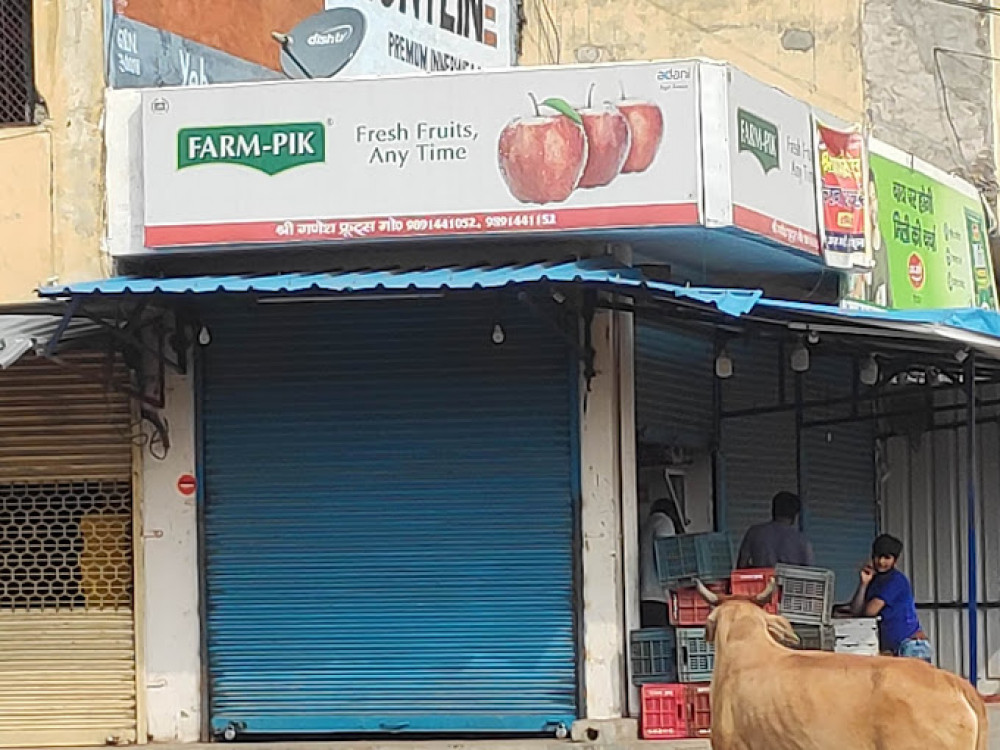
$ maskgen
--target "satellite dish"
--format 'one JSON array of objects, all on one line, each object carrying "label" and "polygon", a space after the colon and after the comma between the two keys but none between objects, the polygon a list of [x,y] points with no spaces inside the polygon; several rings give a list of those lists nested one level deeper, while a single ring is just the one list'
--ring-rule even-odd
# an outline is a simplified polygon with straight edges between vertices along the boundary
[{"label": "satellite dish", "polygon": [[299,79],[310,78],[331,78],[342,70],[354,57],[363,42],[367,26],[365,17],[358,9],[342,7],[321,12],[307,18],[286,34],[273,34],[274,38],[282,45],[280,60],[283,71],[291,78]]}]

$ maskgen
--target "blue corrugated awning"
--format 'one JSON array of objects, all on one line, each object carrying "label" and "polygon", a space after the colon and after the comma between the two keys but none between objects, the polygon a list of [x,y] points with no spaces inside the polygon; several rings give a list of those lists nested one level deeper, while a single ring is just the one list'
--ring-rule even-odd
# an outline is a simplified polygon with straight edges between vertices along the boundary
[{"label": "blue corrugated awning", "polygon": [[612,263],[605,259],[555,263],[537,263],[522,265],[429,268],[404,270],[394,269],[260,275],[195,276],[163,278],[141,277],[119,277],[40,289],[42,297],[161,296],[221,294],[300,295],[321,293],[340,294],[363,294],[483,290],[538,283],[579,283],[625,290],[647,289],[679,298],[712,305],[728,315],[742,315],[749,311],[761,297],[760,290],[724,289],[689,287],[650,281],[637,269]]},{"label": "blue corrugated awning", "polygon": [[748,316],[800,330],[836,329],[840,333],[863,332],[959,343],[1000,358],[1000,314],[976,309],[947,310],[903,310],[847,309],[835,306],[764,298],[762,290],[682,286],[648,279],[640,269],[621,265],[607,258],[557,263],[410,269],[374,269],[313,273],[290,273],[263,275],[213,275],[163,278],[141,277],[120,277],[40,289],[41,297],[57,298],[147,296],[168,297],[219,294],[253,294],[261,296],[344,295],[420,293],[484,290],[542,283],[561,284],[582,284],[627,294],[645,291],[654,299],[665,299],[708,308],[728,317]]}]

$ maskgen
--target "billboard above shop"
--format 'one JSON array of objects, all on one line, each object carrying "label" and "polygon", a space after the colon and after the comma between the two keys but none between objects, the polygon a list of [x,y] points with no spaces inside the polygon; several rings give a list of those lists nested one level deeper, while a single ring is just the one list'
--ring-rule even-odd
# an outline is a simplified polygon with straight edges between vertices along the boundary
[{"label": "billboard above shop", "polygon": [[480,236],[698,224],[701,175],[697,63],[669,63],[485,72],[450,76],[415,76],[352,81],[335,80],[146,91],[141,96],[145,248],[267,244],[272,245],[441,236]]},{"label": "billboard above shop", "polygon": [[868,209],[870,219],[866,266],[872,270],[855,276],[848,296],[852,302],[900,309],[976,307],[997,310],[997,293],[987,236],[987,222],[979,193],[973,185],[879,141],[871,140],[869,144]]},{"label": "billboard above shop", "polygon": [[292,81],[224,86],[145,89],[133,96],[109,96],[108,139],[127,149],[127,159],[109,155],[112,254],[123,255],[172,248],[196,249],[241,246],[275,246],[416,238],[597,233],[607,236],[621,231],[729,227],[746,240],[791,250],[810,263],[821,263],[811,139],[811,112],[804,104],[725,65],[698,61],[665,62],[480,71],[445,75]]},{"label": "billboard above shop", "polygon": [[510,0],[445,0],[430,2],[395,0],[183,0],[106,0],[108,75],[110,86],[123,88],[213,84],[297,78],[310,79],[506,67],[516,64],[515,23]]}]

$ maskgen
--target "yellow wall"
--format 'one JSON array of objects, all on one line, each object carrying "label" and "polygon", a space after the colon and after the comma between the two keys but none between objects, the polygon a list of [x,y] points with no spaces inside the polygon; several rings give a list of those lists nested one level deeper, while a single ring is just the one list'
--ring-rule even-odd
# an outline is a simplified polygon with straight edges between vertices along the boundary
[{"label": "yellow wall", "polygon": [[47,107],[47,118],[37,126],[0,129],[0,268],[0,303],[35,299],[34,288],[50,280],[71,281],[97,277],[108,272],[100,253],[103,230],[103,144],[100,128],[103,103],[103,34],[101,0],[34,0],[36,88]]},{"label": "yellow wall", "polygon": [[[633,0],[526,0],[522,65],[581,63],[691,57],[707,57],[733,63],[750,74],[845,119],[860,123],[863,111],[862,69],[860,55],[860,0]],[[788,31],[810,31],[815,43],[810,51],[787,51],[782,44],[782,36]]]}]

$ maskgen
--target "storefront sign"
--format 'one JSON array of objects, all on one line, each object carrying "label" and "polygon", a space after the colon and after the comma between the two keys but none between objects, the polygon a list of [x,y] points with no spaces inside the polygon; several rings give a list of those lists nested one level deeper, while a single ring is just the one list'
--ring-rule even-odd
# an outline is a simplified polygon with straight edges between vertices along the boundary
[{"label": "storefront sign", "polygon": [[871,141],[869,156],[869,211],[871,218],[869,251],[873,272],[857,278],[851,295],[856,301],[901,309],[978,307],[994,310],[997,306],[997,296],[986,234],[986,222],[978,192],[973,186],[877,141]]},{"label": "storefront sign", "polygon": [[845,130],[830,127],[815,119],[815,136],[820,228],[824,256],[829,266],[848,269],[864,263],[865,233],[864,182],[864,138],[857,129]]},{"label": "storefront sign", "polygon": [[728,90],[733,223],[738,227],[813,255],[820,254],[817,221],[810,109],[806,104],[737,70],[732,70]]},{"label": "storefront sign", "polygon": [[109,83],[115,87],[139,87],[213,84],[286,78],[318,78],[508,67],[517,62],[510,0],[444,0],[422,3],[397,0],[301,0],[106,0]]},{"label": "storefront sign", "polygon": [[[449,235],[482,235],[698,224],[700,166],[696,63],[679,62],[581,68],[501,71],[471,75],[396,78],[358,81],[335,80],[142,92],[145,247],[310,243]],[[755,147],[769,148],[766,136],[753,136]]]}]

